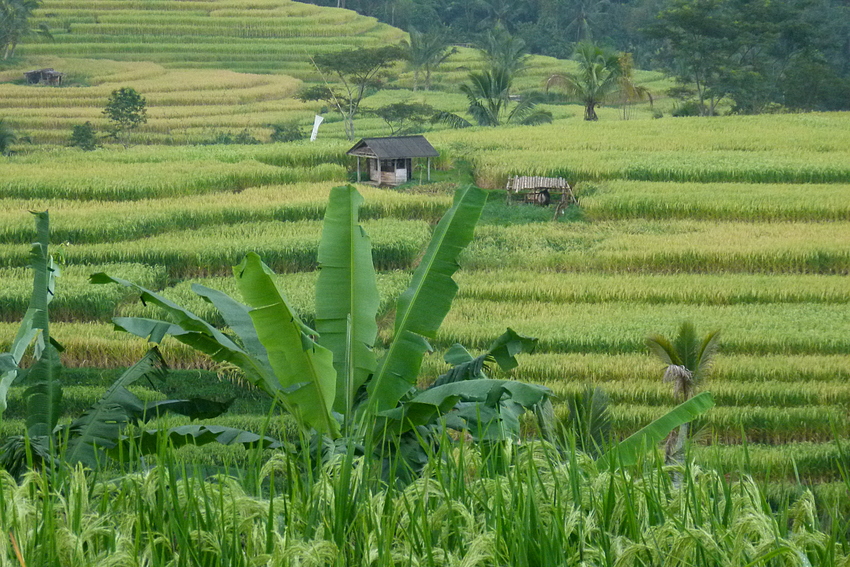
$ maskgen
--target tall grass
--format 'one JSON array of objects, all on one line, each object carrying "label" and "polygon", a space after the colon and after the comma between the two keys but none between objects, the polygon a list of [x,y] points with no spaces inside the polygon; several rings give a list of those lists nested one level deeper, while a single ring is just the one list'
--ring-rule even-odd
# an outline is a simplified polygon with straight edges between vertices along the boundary
[{"label": "tall grass", "polygon": [[[843,565],[846,560],[846,533],[830,529],[828,511],[819,510],[810,492],[784,504],[778,517],[768,505],[765,493],[748,477],[730,481],[721,474],[692,465],[681,471],[682,482],[675,486],[667,469],[650,465],[644,470],[600,473],[586,457],[573,453],[564,458],[534,442],[519,448],[498,473],[474,449],[447,446],[418,480],[404,487],[375,481],[370,458],[342,456],[309,473],[300,457],[277,454],[253,471],[262,491],[222,475],[203,480],[166,456],[160,466],[121,477],[111,483],[93,479],[77,469],[58,482],[40,473],[29,474],[19,487],[3,472],[2,529],[12,533],[28,565],[190,565],[194,566],[247,565],[300,566],[304,565],[375,566],[510,565],[514,566],[596,564],[627,566],[662,564],[741,567],[754,563],[779,567]],[[4,536],[0,555],[11,565],[15,560],[10,542]]]}]

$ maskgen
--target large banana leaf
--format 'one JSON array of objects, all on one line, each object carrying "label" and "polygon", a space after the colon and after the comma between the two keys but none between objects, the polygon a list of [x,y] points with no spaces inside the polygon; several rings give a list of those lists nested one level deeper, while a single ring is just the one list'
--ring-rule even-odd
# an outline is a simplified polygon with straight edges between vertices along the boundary
[{"label": "large banana leaf", "polygon": [[126,457],[132,449],[137,454],[144,455],[157,453],[162,441],[167,440],[176,448],[190,444],[199,446],[215,442],[224,445],[235,445],[240,444],[247,447],[260,445],[267,449],[278,449],[284,446],[279,440],[267,436],[263,437],[251,432],[229,427],[210,425],[186,425],[163,430],[145,430],[126,436],[122,436],[118,443],[107,451],[108,455],[113,458],[118,458],[122,455]]},{"label": "large banana leaf", "polygon": [[247,305],[252,308],[250,314],[259,339],[265,347],[270,364],[282,388],[281,397],[288,409],[304,425],[335,437],[339,435],[339,425],[332,413],[336,387],[336,375],[331,351],[317,344],[303,329],[303,325],[275,286],[271,270],[263,264],[258,255],[250,252],[240,265],[234,268],[237,284]]},{"label": "large banana leaf", "polygon": [[26,374],[26,388],[24,398],[27,408],[27,432],[30,437],[49,436],[58,421],[61,411],[62,388],[59,380],[61,368],[58,345],[50,339],[48,305],[55,293],[55,279],[60,273],[48,254],[49,238],[49,216],[46,211],[35,213],[37,238],[32,246],[30,255],[34,278],[33,291],[28,312],[31,316],[31,329],[22,329],[20,334],[22,342],[17,348],[26,348],[22,341],[36,331],[34,357],[35,361]]},{"label": "large banana leaf", "polygon": [[379,364],[377,372],[367,385],[369,396],[369,407],[374,413],[392,409],[415,383],[425,353],[432,349],[426,338],[433,338],[449,310],[458,288],[452,277],[459,267],[457,260],[461,252],[473,238],[474,229],[486,200],[486,194],[483,190],[473,187],[457,190],[453,205],[437,225],[426,253],[415,271],[410,287],[400,296],[397,306],[393,341]]},{"label": "large banana leaf", "polygon": [[259,340],[250,315],[248,307],[238,302],[223,292],[198,284],[191,284],[192,291],[213,305],[221,315],[227,326],[239,337],[245,350],[254,357],[261,361],[264,366],[270,369],[267,352]]},{"label": "large banana leaf", "polygon": [[337,382],[334,409],[344,415],[349,411],[356,392],[375,371],[377,364],[376,356],[373,350],[378,330],[376,319],[380,301],[377,290],[376,277],[372,259],[370,239],[358,222],[359,211],[363,198],[352,185],[332,188],[324,220],[323,233],[318,252],[320,271],[316,289],[316,329],[319,334],[318,342],[332,352]]},{"label": "large banana leaf", "polygon": [[618,466],[630,466],[636,463],[646,451],[662,442],[671,431],[685,423],[692,421],[714,406],[715,402],[709,392],[703,392],[688,400],[632,435],[604,454],[597,462],[600,469],[606,469]]},{"label": "large banana leaf", "polygon": [[167,373],[167,367],[156,346],[147,352],[138,362],[122,374],[107,391],[104,396],[81,416],[73,421],[69,427],[65,458],[71,464],[79,462],[94,468],[103,460],[98,453],[99,449],[106,449],[116,446],[121,430],[130,420],[130,412],[144,410],[137,397],[125,388],[144,377],[151,379],[163,379]]},{"label": "large banana leaf", "polygon": [[116,283],[138,291],[143,301],[157,305],[164,310],[174,319],[175,323],[142,318],[114,318],[113,322],[116,328],[157,343],[168,333],[177,340],[208,355],[217,362],[228,362],[238,367],[244,372],[247,379],[273,397],[281,389],[271,368],[261,357],[253,356],[217,329],[196,315],[153,292],[126,280],[110,276],[104,273],[97,273],[90,277],[91,283],[97,284]]}]

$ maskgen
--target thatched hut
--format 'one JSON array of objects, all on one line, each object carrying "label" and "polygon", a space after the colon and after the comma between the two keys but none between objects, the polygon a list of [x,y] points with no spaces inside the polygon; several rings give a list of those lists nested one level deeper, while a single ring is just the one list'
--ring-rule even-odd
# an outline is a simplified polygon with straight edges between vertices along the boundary
[{"label": "thatched hut", "polygon": [[427,158],[427,177],[430,181],[431,158],[440,156],[423,135],[374,138],[364,138],[348,151],[347,154],[357,157],[357,181],[361,182],[361,158],[365,158],[370,181],[377,185],[385,185],[394,186],[410,181],[412,177],[414,159]]},{"label": "thatched hut", "polygon": [[544,205],[548,205],[554,202],[574,205],[577,201],[567,180],[563,178],[532,176],[515,176],[509,178],[506,186],[508,202],[515,201]]},{"label": "thatched hut", "polygon": [[63,79],[65,74],[54,70],[53,68],[47,68],[25,72],[24,74],[29,85],[30,84],[45,84],[53,86],[61,85]]}]

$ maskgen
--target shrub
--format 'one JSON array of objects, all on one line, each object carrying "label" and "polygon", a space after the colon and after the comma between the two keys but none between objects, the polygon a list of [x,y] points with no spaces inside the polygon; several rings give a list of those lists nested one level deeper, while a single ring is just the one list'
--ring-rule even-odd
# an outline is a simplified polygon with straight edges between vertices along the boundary
[{"label": "shrub", "polygon": [[271,142],[289,142],[301,140],[306,138],[306,134],[298,123],[294,121],[270,125],[273,131],[270,137]]},{"label": "shrub", "polygon": [[85,151],[92,151],[98,147],[94,126],[88,121],[83,124],[73,126],[70,144],[73,147],[78,147]]}]

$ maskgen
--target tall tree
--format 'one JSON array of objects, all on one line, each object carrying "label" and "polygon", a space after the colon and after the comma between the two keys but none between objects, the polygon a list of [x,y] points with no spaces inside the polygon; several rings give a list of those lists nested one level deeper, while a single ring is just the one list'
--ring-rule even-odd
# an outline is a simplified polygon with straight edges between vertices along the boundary
[{"label": "tall tree", "polygon": [[[354,118],[358,114],[362,100],[369,90],[380,88],[383,79],[394,64],[407,57],[407,50],[400,46],[386,46],[373,48],[363,48],[323,54],[311,59],[324,80],[324,84],[307,88],[299,94],[299,98],[304,101],[323,100],[334,106],[343,118],[346,136],[351,140],[355,139]],[[332,85],[333,79],[338,84]]]},{"label": "tall tree", "polygon": [[420,74],[425,72],[425,80],[424,87],[426,91],[430,90],[432,72],[448,59],[452,55],[457,53],[457,49],[449,47],[447,38],[441,30],[426,32],[421,32],[411,28],[409,32],[410,36],[409,51],[409,62],[414,72],[414,91],[418,91]]},{"label": "tall tree", "polygon": [[31,17],[33,13],[40,5],[39,0],[0,0],[0,48],[3,52],[3,59],[6,60],[14,56],[17,45],[28,36],[37,35],[52,39],[48,28],[44,22],[33,28],[31,24]]}]

